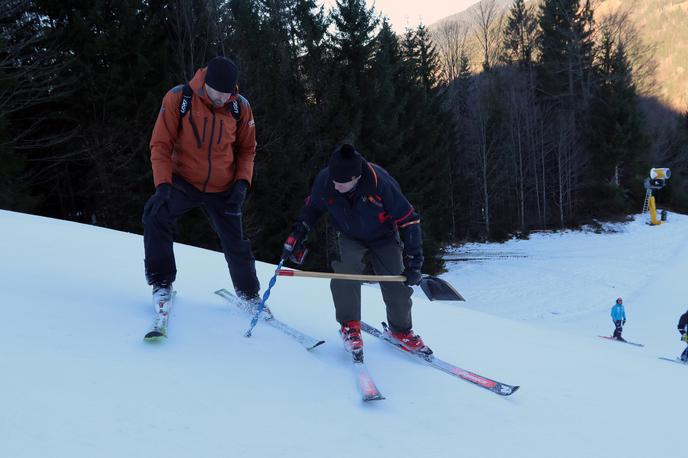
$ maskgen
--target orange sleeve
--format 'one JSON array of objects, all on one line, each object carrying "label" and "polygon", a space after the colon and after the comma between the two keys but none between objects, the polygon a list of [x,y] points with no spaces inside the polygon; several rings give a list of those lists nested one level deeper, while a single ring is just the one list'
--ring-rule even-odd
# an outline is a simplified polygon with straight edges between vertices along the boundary
[{"label": "orange sleeve", "polygon": [[236,171],[235,176],[235,180],[245,179],[251,185],[257,144],[256,142],[255,123],[250,105],[246,99],[241,96],[240,103],[242,103],[241,112],[241,125],[237,137],[236,150],[234,150]]},{"label": "orange sleeve", "polygon": [[172,183],[172,152],[178,135],[179,117],[179,106],[182,96],[181,90],[176,93],[171,90],[164,97],[160,111],[154,127],[150,143],[151,155],[151,159],[154,181],[156,187],[162,183]]}]

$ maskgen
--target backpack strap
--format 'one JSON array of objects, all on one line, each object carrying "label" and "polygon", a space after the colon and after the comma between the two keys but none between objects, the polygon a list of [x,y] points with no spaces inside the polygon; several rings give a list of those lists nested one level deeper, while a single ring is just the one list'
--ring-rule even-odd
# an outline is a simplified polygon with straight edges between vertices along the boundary
[{"label": "backpack strap", "polygon": [[378,184],[378,177],[373,165],[369,162],[367,164],[372,174],[375,185],[376,190],[377,190]]},{"label": "backpack strap", "polygon": [[241,103],[239,98],[240,96],[238,98],[233,101],[229,104],[228,105],[228,110],[232,115],[237,123],[237,129],[239,128],[241,120]]},{"label": "backpack strap", "polygon": [[[383,207],[382,202],[382,198],[376,192],[372,195],[368,195],[368,200],[375,205],[379,207]],[[369,161],[367,164],[370,171],[372,175],[373,180],[375,189],[377,192],[378,186],[378,175],[375,170],[375,168]]]},{"label": "backpack strap", "polygon": [[241,127],[241,96],[237,96],[237,98],[228,104],[227,110],[231,113],[236,123],[236,131],[235,140],[233,146],[235,152],[238,148],[239,140],[239,131]]},{"label": "backpack strap", "polygon": [[193,91],[188,82],[183,85],[182,92],[183,94],[179,109],[179,123],[178,130],[181,129],[184,116],[189,112],[189,122],[191,126],[196,140],[197,146],[199,149],[202,146],[199,133],[193,118],[190,114],[192,107],[192,103]]}]

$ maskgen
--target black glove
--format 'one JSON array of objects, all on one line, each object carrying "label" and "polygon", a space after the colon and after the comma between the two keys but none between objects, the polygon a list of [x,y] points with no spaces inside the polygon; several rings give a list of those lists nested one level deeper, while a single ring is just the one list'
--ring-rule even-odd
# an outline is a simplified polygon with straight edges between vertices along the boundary
[{"label": "black glove", "polygon": [[422,275],[420,270],[411,268],[406,268],[403,272],[403,274],[406,278],[405,285],[410,286],[420,285],[422,279]]},{"label": "black glove", "polygon": [[622,325],[625,325],[626,321],[625,319],[623,320],[622,321]]},{"label": "black glove", "polygon": [[307,253],[307,249],[303,246],[303,242],[306,240],[309,230],[308,226],[305,222],[299,221],[292,226],[292,230],[286,240],[283,246],[283,251],[281,256],[281,260],[285,261],[288,259],[297,264],[302,264]]},{"label": "black glove", "polygon": [[421,270],[423,262],[423,257],[421,254],[413,256],[406,254],[404,257],[404,268],[403,275],[407,278],[404,284],[409,286],[420,285],[422,277]]},{"label": "black glove", "polygon": [[144,207],[143,219],[145,220],[149,215],[153,215],[157,213],[161,206],[168,202],[170,198],[172,190],[172,185],[168,183],[162,183],[157,186],[155,193],[151,196],[147,202]]},{"label": "black glove", "polygon": [[229,197],[226,202],[228,211],[232,213],[240,213],[242,207],[245,200],[249,184],[246,180],[240,179],[234,183],[231,193]]}]

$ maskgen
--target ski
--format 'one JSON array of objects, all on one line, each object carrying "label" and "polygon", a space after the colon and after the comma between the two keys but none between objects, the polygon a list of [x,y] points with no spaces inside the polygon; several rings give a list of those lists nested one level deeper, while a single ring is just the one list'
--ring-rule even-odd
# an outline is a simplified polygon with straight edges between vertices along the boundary
[{"label": "ski", "polygon": [[[409,351],[402,345],[386,336],[382,331],[361,321],[361,329],[367,333],[388,343],[407,354],[418,359],[426,364],[446,373],[483,388],[502,396],[509,396],[518,390],[519,386],[510,385],[496,381],[453,365],[442,360],[434,356],[428,356],[418,353],[414,353]],[[384,322],[382,326],[387,326]]]},{"label": "ski", "polygon": [[683,365],[688,365],[688,363],[687,361],[683,361],[679,358],[672,358],[674,359],[663,357],[659,357],[659,359],[668,361]]},{"label": "ski", "polygon": [[156,312],[156,316],[150,331],[145,334],[144,341],[151,342],[163,341],[167,338],[167,334],[169,315],[172,308],[174,299],[176,295],[176,291],[173,291],[169,302],[170,306],[168,312]]},{"label": "ski", "polygon": [[[324,343],[324,340],[319,340],[309,336],[295,329],[276,319],[272,313],[266,309],[262,315],[262,321],[274,328],[291,337],[301,344],[307,350],[311,350]],[[237,296],[225,289],[221,289],[214,292],[218,295],[248,314],[254,315],[256,311],[255,308],[250,308],[246,302],[239,299]]]},{"label": "ski", "polygon": [[352,352],[354,373],[358,389],[362,397],[362,401],[367,402],[377,400],[384,400],[385,398],[377,387],[364,362],[362,349],[356,352]]},{"label": "ski", "polygon": [[598,337],[609,340],[636,346],[640,347],[644,347],[644,345],[639,343],[632,342],[624,340],[619,340],[613,337],[609,336],[598,336]]}]

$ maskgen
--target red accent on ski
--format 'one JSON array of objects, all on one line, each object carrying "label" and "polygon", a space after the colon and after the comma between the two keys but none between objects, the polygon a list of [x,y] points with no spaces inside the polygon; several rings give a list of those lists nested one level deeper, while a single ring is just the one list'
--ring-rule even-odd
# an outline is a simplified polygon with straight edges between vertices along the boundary
[{"label": "red accent on ski", "polygon": [[371,376],[362,360],[358,361],[354,360],[353,364],[354,368],[357,386],[364,402],[376,400],[384,400],[385,398],[375,384]]},{"label": "red accent on ski", "polygon": [[[412,356],[416,357],[421,361],[437,369],[463,380],[489,390],[498,395],[509,396],[518,390],[520,386],[510,385],[491,379],[482,376],[458,367],[439,359],[433,355],[427,357],[419,352],[411,352],[399,343],[392,340],[381,331],[361,321],[362,330],[392,345],[396,348]],[[387,325],[383,322],[383,329]]]},{"label": "red accent on ski", "polygon": [[466,370],[456,367],[455,367],[450,370],[458,376],[464,379],[469,380],[484,387],[489,389],[493,388],[497,386],[497,382],[485,378]]},{"label": "red accent on ski", "polygon": [[360,371],[357,373],[358,383],[365,398],[369,398],[374,397],[379,395],[380,393],[373,381],[370,377],[369,374],[364,371]]}]

